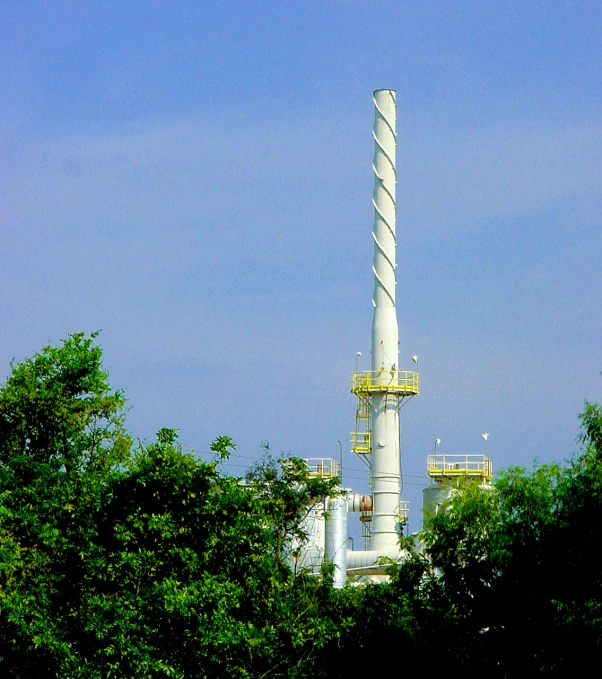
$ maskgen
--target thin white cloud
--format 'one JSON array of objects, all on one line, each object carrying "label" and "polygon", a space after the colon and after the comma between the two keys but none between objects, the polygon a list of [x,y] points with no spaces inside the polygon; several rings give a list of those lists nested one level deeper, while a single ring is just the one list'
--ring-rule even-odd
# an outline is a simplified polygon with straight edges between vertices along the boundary
[{"label": "thin white cloud", "polygon": [[569,199],[579,199],[589,202],[588,210],[600,209],[595,199],[602,189],[602,126],[571,124],[564,126],[545,123],[514,121],[506,128],[497,127],[486,130],[464,130],[460,133],[442,129],[439,136],[411,135],[406,142],[402,141],[404,159],[400,172],[400,182],[409,222],[416,225],[414,231],[432,236],[473,230],[489,220],[510,217],[522,217]]},{"label": "thin white cloud", "polygon": [[[4,228],[23,227],[61,232],[77,224],[88,230],[105,229],[111,234],[128,227],[144,232],[154,225],[218,222],[222,235],[235,223],[236,238],[227,245],[235,248],[242,232],[261,222],[262,234],[255,234],[263,246],[266,234],[274,232],[276,220],[290,230],[287,219],[311,214],[310,220],[339,213],[353,197],[353,185],[365,172],[367,143],[343,135],[356,133],[357,121],[341,127],[336,112],[304,111],[296,115],[291,110],[273,118],[218,120],[199,114],[144,122],[118,132],[73,135],[22,148],[3,161],[1,170],[6,178],[0,190]],[[602,190],[602,126],[570,124],[565,126],[514,121],[506,127],[483,130],[440,130],[438,134],[400,129],[399,180],[399,206],[402,217],[409,222],[411,232],[433,233],[470,230],[489,219],[525,215],[571,197],[589,200]],[[302,219],[299,228],[309,227]]]}]

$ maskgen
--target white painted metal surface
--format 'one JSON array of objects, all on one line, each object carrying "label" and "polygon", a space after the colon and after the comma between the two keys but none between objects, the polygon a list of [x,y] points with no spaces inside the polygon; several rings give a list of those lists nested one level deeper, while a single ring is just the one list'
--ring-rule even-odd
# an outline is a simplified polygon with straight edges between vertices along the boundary
[{"label": "white painted metal surface", "polygon": [[[399,352],[395,294],[396,290],[396,206],[395,198],[396,184],[395,158],[396,154],[396,103],[394,90],[376,90],[374,94],[375,115],[373,133],[375,146],[373,163],[374,179],[373,203],[374,207],[374,223],[373,230],[374,248],[373,269],[374,277],[373,300],[374,310],[372,330],[371,371],[398,371]],[[399,536],[397,530],[400,492],[399,415],[397,407],[397,400],[392,394],[383,393],[372,395],[371,429],[372,433],[371,450],[371,462],[373,506],[371,549],[383,554],[396,548]]]},{"label": "white painted metal surface", "polygon": [[296,541],[291,546],[287,561],[293,572],[298,573],[303,570],[318,574],[324,561],[325,553],[325,506],[323,502],[318,502],[310,509],[304,519],[301,527],[306,536],[302,543]]},{"label": "white painted metal surface", "polygon": [[407,554],[401,551],[398,546],[387,549],[376,550],[354,551],[348,550],[347,555],[347,574],[352,577],[375,575],[385,575],[387,568],[393,563],[399,563]]},{"label": "white painted metal surface", "polygon": [[333,564],[335,568],[333,580],[333,586],[336,588],[341,588],[345,586],[347,578],[347,501],[344,497],[328,498],[325,527],[325,553],[326,561]]},{"label": "white painted metal surface", "polygon": [[439,513],[443,505],[450,497],[453,491],[453,485],[448,482],[435,482],[424,488],[422,492],[423,500],[423,528],[426,520]]}]

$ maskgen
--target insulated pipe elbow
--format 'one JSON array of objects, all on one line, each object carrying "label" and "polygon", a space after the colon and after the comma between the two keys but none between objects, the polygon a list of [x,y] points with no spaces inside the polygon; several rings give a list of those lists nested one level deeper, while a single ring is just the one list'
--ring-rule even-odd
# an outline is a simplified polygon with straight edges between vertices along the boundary
[{"label": "insulated pipe elbow", "polygon": [[364,569],[379,565],[380,559],[389,559],[395,563],[399,563],[407,554],[406,550],[402,551],[399,547],[394,547],[386,549],[359,551],[347,550],[347,568],[348,572],[358,569]]},{"label": "insulated pipe elbow", "polygon": [[372,511],[373,504],[371,496],[357,493],[353,493],[348,495],[346,499],[349,512],[368,512]]}]

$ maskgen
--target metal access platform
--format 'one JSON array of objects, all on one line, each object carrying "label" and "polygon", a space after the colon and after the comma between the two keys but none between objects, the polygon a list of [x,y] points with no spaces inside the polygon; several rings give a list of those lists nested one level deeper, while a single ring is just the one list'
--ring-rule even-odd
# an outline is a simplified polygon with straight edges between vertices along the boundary
[{"label": "metal access platform", "polygon": [[356,395],[389,393],[402,397],[418,395],[419,391],[419,374],[411,371],[384,370],[353,373],[351,391]]},{"label": "metal access platform", "polygon": [[307,467],[310,476],[318,477],[328,479],[336,477],[341,477],[341,468],[340,463],[330,458],[306,458],[304,461]]},{"label": "metal access platform", "polygon": [[419,374],[411,371],[383,370],[377,371],[354,372],[351,377],[351,392],[357,396],[356,422],[355,431],[351,433],[351,448],[352,452],[361,456],[367,464],[371,450],[370,411],[371,397],[381,394],[392,395],[400,408],[405,399],[419,394]]},{"label": "metal access platform", "polygon": [[492,475],[492,466],[491,459],[483,455],[431,455],[427,457],[427,472],[429,476],[434,479],[440,479],[460,476],[465,477],[481,478],[487,481],[491,481]]}]

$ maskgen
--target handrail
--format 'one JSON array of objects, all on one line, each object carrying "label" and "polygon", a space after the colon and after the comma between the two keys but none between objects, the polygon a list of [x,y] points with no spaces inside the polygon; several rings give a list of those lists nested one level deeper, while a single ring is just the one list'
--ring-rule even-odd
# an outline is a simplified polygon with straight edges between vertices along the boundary
[{"label": "handrail", "polygon": [[489,480],[492,478],[492,464],[490,458],[483,455],[429,455],[427,458],[427,471],[429,476],[477,476],[485,478]]},{"label": "handrail", "polygon": [[371,451],[371,437],[369,431],[355,431],[351,433],[351,448],[353,452],[357,454],[370,453]]},{"label": "handrail", "polygon": [[408,519],[409,507],[409,501],[405,500],[400,500],[398,510],[399,521],[402,523],[407,523]]},{"label": "handrail", "polygon": [[367,393],[394,393],[405,396],[416,395],[419,393],[419,374],[411,371],[387,370],[383,370],[376,371],[369,371],[353,373],[351,381],[351,391],[356,394]]},{"label": "handrail", "polygon": [[322,478],[326,478],[341,477],[341,467],[339,462],[331,458],[306,458],[304,461],[307,467],[309,475],[314,476],[318,476]]}]

